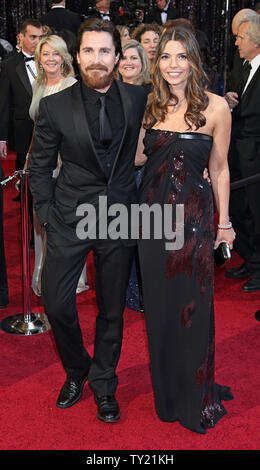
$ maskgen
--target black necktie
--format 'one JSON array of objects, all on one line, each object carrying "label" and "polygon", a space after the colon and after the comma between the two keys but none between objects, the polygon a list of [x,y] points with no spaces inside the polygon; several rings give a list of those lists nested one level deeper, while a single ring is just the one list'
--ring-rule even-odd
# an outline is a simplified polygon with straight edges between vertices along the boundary
[{"label": "black necktie", "polygon": [[101,105],[99,117],[100,137],[100,141],[106,146],[108,146],[112,140],[112,133],[110,123],[107,114],[105,106],[105,103],[106,95],[104,95],[100,97],[100,99]]},{"label": "black necktie", "polygon": [[251,68],[252,68],[250,63],[247,60],[243,65],[241,80],[240,85],[239,92],[239,96],[242,96],[244,89],[245,86],[247,82],[250,72]]}]

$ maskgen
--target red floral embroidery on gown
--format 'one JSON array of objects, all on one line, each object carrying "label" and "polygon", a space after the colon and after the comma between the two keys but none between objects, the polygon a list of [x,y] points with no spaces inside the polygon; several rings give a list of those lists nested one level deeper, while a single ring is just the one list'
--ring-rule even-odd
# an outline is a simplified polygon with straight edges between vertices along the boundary
[{"label": "red floral embroidery on gown", "polygon": [[166,239],[156,239],[151,232],[151,239],[140,239],[139,248],[146,321],[156,412],[161,420],[170,422],[179,421],[183,426],[200,433],[205,433],[207,428],[213,427],[220,418],[227,413],[221,401],[233,398],[229,388],[215,384],[215,343],[213,294],[214,266],[213,248],[214,244],[213,203],[212,188],[203,177],[203,171],[207,164],[212,144],[212,137],[204,134],[194,133],[183,134],[157,130],[146,131],[144,142],[146,153],[148,157],[140,189],[140,203],[153,204],[171,204],[173,213],[173,231],[175,231],[176,204],[184,204],[184,245],[180,250],[166,251]]}]

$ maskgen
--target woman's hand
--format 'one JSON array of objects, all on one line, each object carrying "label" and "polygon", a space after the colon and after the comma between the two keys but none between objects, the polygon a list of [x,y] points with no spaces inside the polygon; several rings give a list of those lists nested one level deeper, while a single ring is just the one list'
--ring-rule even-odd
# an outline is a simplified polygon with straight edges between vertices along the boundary
[{"label": "woman's hand", "polygon": [[235,92],[231,92],[233,91],[226,93],[224,97],[226,100],[230,108],[231,109],[235,108],[238,104],[239,102],[238,98],[238,94]]},{"label": "woman's hand", "polygon": [[7,147],[6,142],[0,142],[0,158],[6,158],[7,156]]},{"label": "woman's hand", "polygon": [[234,241],[236,236],[235,232],[233,228],[231,228],[227,230],[225,229],[218,229],[215,241],[214,248],[215,249],[218,247],[221,242],[226,242],[229,246],[231,250],[233,247],[233,241]]}]

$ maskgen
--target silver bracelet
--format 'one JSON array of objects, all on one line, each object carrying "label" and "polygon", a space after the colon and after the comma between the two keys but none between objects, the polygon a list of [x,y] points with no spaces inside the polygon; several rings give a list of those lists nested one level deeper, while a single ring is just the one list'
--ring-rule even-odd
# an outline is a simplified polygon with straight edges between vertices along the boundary
[{"label": "silver bracelet", "polygon": [[232,223],[230,222],[226,225],[222,225],[218,224],[218,229],[227,230],[232,228]]}]

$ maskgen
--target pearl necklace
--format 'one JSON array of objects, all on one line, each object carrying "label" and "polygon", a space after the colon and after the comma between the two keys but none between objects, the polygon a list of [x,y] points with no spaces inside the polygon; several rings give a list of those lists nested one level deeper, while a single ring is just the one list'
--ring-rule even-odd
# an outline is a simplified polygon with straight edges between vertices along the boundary
[{"label": "pearl necklace", "polygon": [[174,109],[173,108],[173,112],[176,112],[177,110],[181,105],[182,104],[186,101],[186,98],[182,99],[184,100],[178,101],[178,102],[174,104],[171,100],[169,101],[170,105],[172,105]]}]

